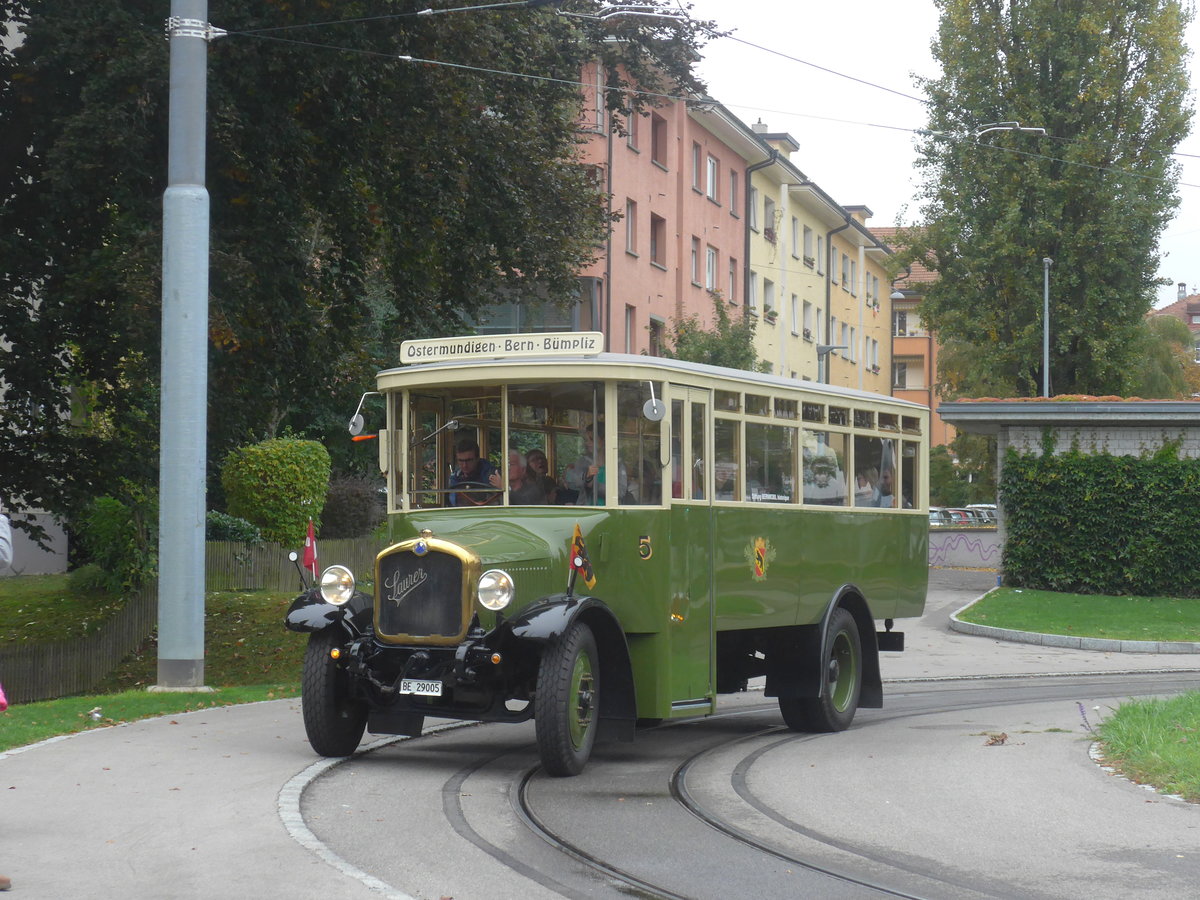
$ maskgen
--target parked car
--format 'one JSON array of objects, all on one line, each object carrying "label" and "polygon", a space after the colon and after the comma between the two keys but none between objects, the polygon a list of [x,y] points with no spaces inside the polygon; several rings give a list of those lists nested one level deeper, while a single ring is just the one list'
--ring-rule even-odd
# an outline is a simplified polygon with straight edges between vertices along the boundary
[{"label": "parked car", "polygon": [[952,518],[946,509],[939,507],[930,507],[929,512],[929,521],[931,526],[950,526],[952,523]]},{"label": "parked car", "polygon": [[968,504],[966,509],[978,513],[984,520],[984,524],[991,525],[996,525],[998,521],[997,504]]},{"label": "parked car", "polygon": [[984,524],[981,520],[977,519],[970,511],[964,508],[947,508],[943,511],[948,515],[949,520],[946,524],[952,527],[972,527]]}]

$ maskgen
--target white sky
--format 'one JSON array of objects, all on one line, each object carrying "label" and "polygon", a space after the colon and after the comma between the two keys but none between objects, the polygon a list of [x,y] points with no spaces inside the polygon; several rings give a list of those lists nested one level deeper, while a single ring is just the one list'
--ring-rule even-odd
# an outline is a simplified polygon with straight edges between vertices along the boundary
[{"label": "white sky", "polygon": [[[899,94],[922,97],[911,76],[937,74],[929,49],[939,20],[932,0],[840,0],[820,3],[802,0],[692,0],[694,17],[716,20],[723,29],[734,30],[733,38],[760,46],[762,50],[730,38],[710,41],[698,69],[713,96],[749,125],[761,118],[772,132],[789,132],[801,146],[791,160],[842,205],[866,205],[873,211],[872,226],[911,224],[917,220],[914,136],[903,129],[919,129],[927,123],[923,103]],[[1159,274],[1171,283],[1159,290],[1157,306],[1175,301],[1177,282],[1185,281],[1192,293],[1200,292],[1200,187],[1180,186],[1180,210],[1161,236],[1162,263]],[[1181,181],[1200,186],[1200,159],[1183,158]],[[1200,156],[1200,113],[1189,136],[1178,150]],[[1200,24],[1194,21],[1185,37],[1194,54],[1200,44]],[[813,67],[819,66],[890,90],[865,85]],[[1194,95],[1197,84],[1197,60],[1191,62]]]}]

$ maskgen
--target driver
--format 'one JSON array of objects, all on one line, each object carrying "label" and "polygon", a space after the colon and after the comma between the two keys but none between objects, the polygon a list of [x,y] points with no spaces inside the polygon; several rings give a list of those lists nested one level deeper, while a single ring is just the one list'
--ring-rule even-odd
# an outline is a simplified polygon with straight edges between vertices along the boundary
[{"label": "driver", "polygon": [[459,468],[452,472],[449,481],[450,487],[465,486],[476,486],[487,488],[486,492],[463,491],[461,497],[463,504],[459,503],[460,495],[456,493],[449,493],[449,502],[450,506],[465,505],[481,505],[494,496],[494,491],[489,482],[491,476],[496,472],[491,462],[481,458],[479,445],[474,439],[468,437],[459,441],[456,447],[456,460]]}]

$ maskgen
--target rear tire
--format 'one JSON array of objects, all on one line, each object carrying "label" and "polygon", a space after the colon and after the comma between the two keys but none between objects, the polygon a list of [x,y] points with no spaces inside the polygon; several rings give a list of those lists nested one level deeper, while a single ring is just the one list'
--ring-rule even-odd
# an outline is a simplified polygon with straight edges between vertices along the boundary
[{"label": "rear tire", "polygon": [[574,776],[581,772],[590,756],[598,728],[599,690],[599,656],[594,636],[586,624],[576,622],[546,648],[541,658],[535,697],[535,728],[540,758],[545,772],[556,777]]},{"label": "rear tire", "polygon": [[314,752],[327,757],[349,756],[357,748],[365,729],[367,718],[366,704],[352,697],[349,674],[330,655],[330,651],[343,643],[338,633],[332,628],[310,635],[304,659],[302,687],[302,708],[306,734]]},{"label": "rear tire", "polygon": [[791,730],[809,732],[837,732],[848,728],[856,713],[862,686],[862,658],[861,641],[854,617],[846,609],[838,607],[832,615],[823,648],[822,661],[826,675],[819,697],[780,698],[779,705],[785,722]]}]

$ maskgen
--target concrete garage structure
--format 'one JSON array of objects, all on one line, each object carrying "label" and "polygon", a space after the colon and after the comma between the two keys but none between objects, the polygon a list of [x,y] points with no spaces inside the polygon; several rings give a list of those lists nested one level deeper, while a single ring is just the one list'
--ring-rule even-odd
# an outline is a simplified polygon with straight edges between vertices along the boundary
[{"label": "concrete garage structure", "polygon": [[[1010,447],[1020,453],[1041,453],[1044,431],[1049,428],[1055,438],[1055,453],[1065,453],[1075,448],[1086,454],[1108,454],[1116,456],[1139,456],[1152,454],[1171,441],[1179,441],[1181,457],[1200,457],[1200,402],[1078,397],[1074,398],[988,399],[947,402],[940,406],[939,413],[946,422],[963,431],[997,436],[997,484],[1001,481],[1005,455]],[[1005,538],[1005,514],[1000,501],[997,538],[1002,552]]]}]

